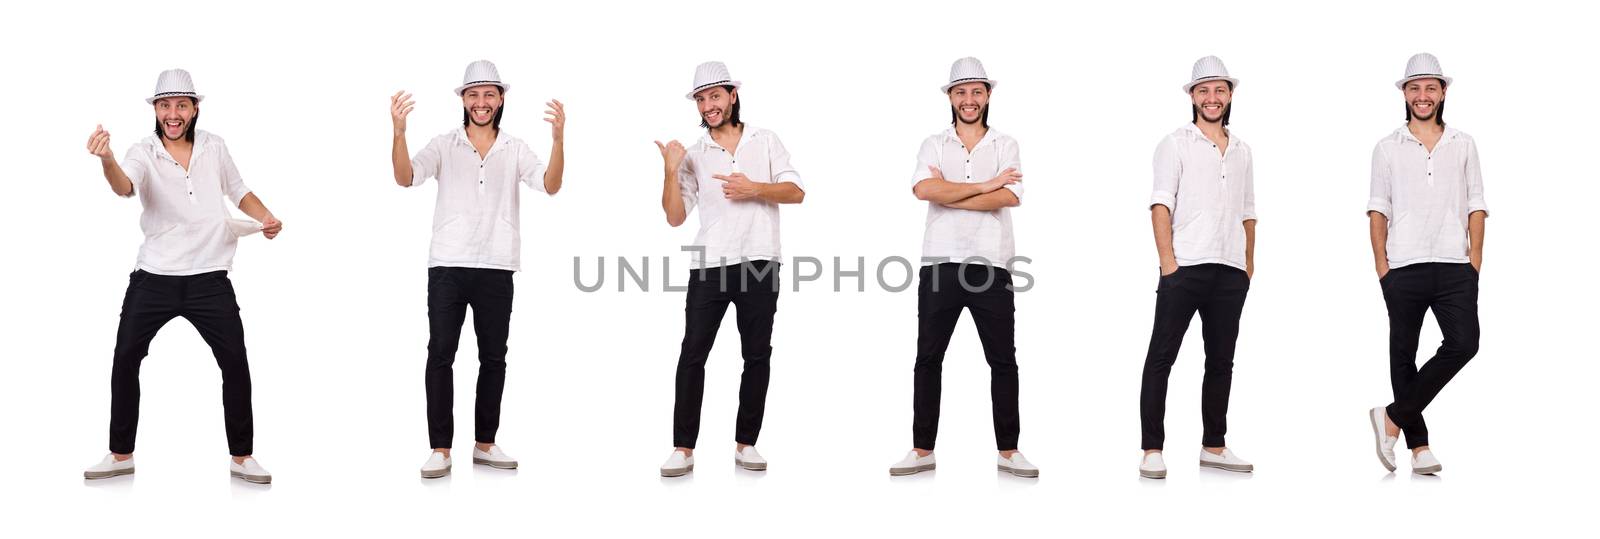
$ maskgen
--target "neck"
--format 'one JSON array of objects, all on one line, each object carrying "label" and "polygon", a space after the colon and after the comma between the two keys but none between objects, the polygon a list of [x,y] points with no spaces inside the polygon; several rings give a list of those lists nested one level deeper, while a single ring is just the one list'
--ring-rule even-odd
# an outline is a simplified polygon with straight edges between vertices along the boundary
[{"label": "neck", "polygon": [[1209,138],[1227,138],[1226,128],[1219,122],[1208,121],[1202,118],[1194,122],[1201,132]]},{"label": "neck", "polygon": [[465,128],[467,134],[470,139],[477,140],[493,140],[497,137],[498,131],[492,126],[479,126],[475,124],[469,123]]},{"label": "neck", "polygon": [[172,140],[163,135],[161,139],[164,148],[170,153],[192,149],[193,143],[185,138],[180,138],[176,140]]},{"label": "neck", "polygon": [[1408,130],[1414,134],[1441,134],[1444,128],[1435,121],[1433,117],[1423,121],[1414,117],[1407,124]]},{"label": "neck", "polygon": [[988,128],[979,123],[969,123],[957,121],[954,127],[955,131],[959,137],[981,137],[987,133]]},{"label": "neck", "polygon": [[743,125],[736,126],[729,122],[725,122],[720,125],[709,130],[713,137],[738,137],[742,135]]}]

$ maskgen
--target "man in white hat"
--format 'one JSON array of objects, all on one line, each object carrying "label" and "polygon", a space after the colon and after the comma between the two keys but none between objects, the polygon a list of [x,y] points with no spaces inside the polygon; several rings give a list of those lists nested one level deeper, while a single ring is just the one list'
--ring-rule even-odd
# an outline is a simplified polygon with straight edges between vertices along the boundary
[{"label": "man in white hat", "polygon": [[693,452],[698,438],[706,361],[727,308],[735,305],[744,363],[735,431],[735,463],[746,470],[765,471],[768,462],[754,449],[762,425],[772,349],[770,343],[779,290],[780,259],[779,204],[798,204],[805,198],[804,185],[780,139],[771,131],[746,125],[741,119],[740,82],[732,79],[725,64],[713,61],[699,65],[687,97],[696,103],[705,135],[689,148],[676,141],[656,142],[665,163],[662,205],[669,226],[678,227],[697,206],[700,211],[700,227],[693,246],[685,312],[686,324],[676,374],[673,436],[675,449],[659,470],[663,477],[681,476],[693,470]]},{"label": "man in white hat", "polygon": [[991,371],[991,392],[998,469],[1023,477],[1037,477],[1040,471],[1017,450],[1020,427],[1018,370],[1014,342],[1014,294],[1010,269],[1016,254],[1010,208],[1020,205],[1023,189],[1018,141],[989,127],[989,102],[997,81],[988,78],[979,59],[968,57],[954,61],[948,82],[940,88],[950,102],[951,126],[923,140],[911,180],[911,193],[928,205],[918,292],[918,334],[914,378],[913,449],[889,470],[891,475],[908,475],[935,468],[934,450],[940,411],[942,360],[963,308],[970,311]]},{"label": "man in white hat", "polygon": [[1234,354],[1241,316],[1252,276],[1256,217],[1254,205],[1252,151],[1228,129],[1233,95],[1238,85],[1218,58],[1209,55],[1195,62],[1190,81],[1182,87],[1191,99],[1192,120],[1162,139],[1153,155],[1154,185],[1149,207],[1160,266],[1153,328],[1142,376],[1140,403],[1143,456],[1139,470],[1142,477],[1157,479],[1167,476],[1163,455],[1165,402],[1169,374],[1193,315],[1200,314],[1205,351],[1201,409],[1203,428],[1199,466],[1235,472],[1252,472],[1254,466],[1233,454],[1224,442]]},{"label": "man in white hat", "polygon": [[509,85],[502,81],[494,64],[482,59],[467,66],[462,85],[454,89],[463,106],[462,126],[435,137],[414,157],[407,151],[406,118],[415,106],[410,94],[400,91],[390,97],[393,128],[392,162],[395,182],[403,187],[420,185],[430,178],[437,178],[438,189],[428,267],[428,310],[430,334],[425,375],[429,444],[433,450],[420,470],[422,478],[438,478],[449,474],[454,433],[452,367],[467,309],[472,309],[480,364],[476,390],[473,463],[504,469],[516,468],[517,462],[495,444],[505,379],[507,344],[513,300],[513,273],[520,270],[519,184],[553,196],[562,187],[565,113],[559,100],[548,101],[545,120],[551,124],[552,145],[548,164],[525,142],[499,130]]},{"label": "man in white hat", "polygon": [[[1403,78],[1396,83],[1406,103],[1406,124],[1378,141],[1373,153],[1368,215],[1375,266],[1390,320],[1390,375],[1394,402],[1368,411],[1381,464],[1390,471],[1396,470],[1394,447],[1402,431],[1412,452],[1412,472],[1429,475],[1443,469],[1429,449],[1428,430],[1421,413],[1449,381],[1475,355],[1479,348],[1478,289],[1487,211],[1475,141],[1470,136],[1446,125],[1443,116],[1446,92],[1451,85],[1433,54],[1421,53],[1410,58]],[[1434,356],[1419,370],[1415,362],[1419,336],[1426,312],[1432,309],[1444,340]]]},{"label": "man in white hat", "polygon": [[[284,227],[244,183],[222,138],[196,128],[202,96],[196,93],[189,73],[178,68],[160,73],[154,93],[145,100],[155,111],[155,134],[131,146],[120,163],[113,156],[109,132],[98,126],[88,141],[88,151],[100,159],[104,176],[115,194],[125,197],[138,196],[143,208],[140,223],[145,236],[124,300],[113,359],[109,456],[85,471],[85,479],[99,479],[134,473],[134,451],[140,399],[139,369],[151,341],[165,324],[178,316],[190,321],[211,348],[222,374],[225,428],[231,456],[230,475],[254,483],[271,483],[271,475],[253,457],[253,420],[250,377],[241,319],[229,275],[238,237],[259,231],[268,239],[275,238]],[[229,204],[238,208],[256,222],[230,218]]]}]

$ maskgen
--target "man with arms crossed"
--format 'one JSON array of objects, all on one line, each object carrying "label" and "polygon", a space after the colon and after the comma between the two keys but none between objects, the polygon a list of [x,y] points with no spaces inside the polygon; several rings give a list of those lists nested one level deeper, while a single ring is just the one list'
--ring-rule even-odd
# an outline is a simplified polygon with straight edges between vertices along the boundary
[{"label": "man with arms crossed", "polygon": [[968,57],[953,62],[948,82],[940,88],[950,101],[952,126],[923,140],[912,177],[912,194],[928,203],[918,294],[918,335],[914,377],[913,449],[899,462],[890,467],[890,475],[907,475],[936,468],[934,450],[939,420],[943,357],[963,309],[970,311],[991,371],[992,416],[998,452],[997,469],[1023,477],[1037,477],[1040,471],[1017,450],[1020,427],[1018,370],[1014,343],[1015,307],[1010,268],[1015,252],[1010,208],[1019,205],[1023,191],[1019,148],[1016,140],[988,127],[989,103],[996,81],[989,79],[979,59]]}]

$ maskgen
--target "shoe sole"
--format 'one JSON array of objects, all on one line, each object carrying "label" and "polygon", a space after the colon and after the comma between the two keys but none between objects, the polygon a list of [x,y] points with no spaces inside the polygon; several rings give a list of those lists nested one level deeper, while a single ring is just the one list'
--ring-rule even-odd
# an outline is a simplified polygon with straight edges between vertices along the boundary
[{"label": "shoe sole", "polygon": [[230,471],[231,477],[241,479],[249,483],[262,484],[270,484],[272,481],[271,476],[267,476],[251,475],[239,472]]},{"label": "shoe sole", "polygon": [[752,463],[736,459],[736,465],[746,470],[753,471],[764,471],[768,468],[766,463]]},{"label": "shoe sole", "polygon": [[451,469],[448,467],[438,470],[421,470],[421,477],[424,479],[433,479],[445,477],[451,473]]},{"label": "shoe sole", "polygon": [[473,460],[473,464],[478,465],[484,465],[498,469],[516,469],[518,465],[517,462],[513,461],[508,463],[506,462],[492,461],[491,460],[474,457]]},{"label": "shoe sole", "polygon": [[1151,479],[1164,479],[1167,474],[1165,470],[1158,470],[1160,471],[1140,469],[1139,472],[1141,477]]},{"label": "shoe sole", "polygon": [[904,476],[911,475],[925,471],[936,470],[936,464],[929,464],[927,465],[923,465],[904,468],[891,468],[889,472],[890,476]]},{"label": "shoe sole", "polygon": [[661,477],[679,477],[687,474],[693,471],[694,467],[692,464],[684,468],[670,469],[662,469],[660,473]]},{"label": "shoe sole", "polygon": [[1442,465],[1436,465],[1422,468],[1413,468],[1412,473],[1419,475],[1432,475],[1442,470]]},{"label": "shoe sole", "polygon": [[1198,462],[1201,467],[1217,469],[1231,472],[1248,473],[1253,473],[1253,465],[1249,464],[1240,465],[1215,462],[1202,461]]},{"label": "shoe sole", "polygon": [[1037,478],[1039,474],[1038,470],[1024,470],[1000,465],[996,465],[999,471],[1007,472],[1017,477],[1032,478]]},{"label": "shoe sole", "polygon": [[1381,463],[1388,471],[1392,472],[1396,470],[1396,466],[1384,457],[1383,446],[1383,440],[1386,434],[1383,429],[1385,427],[1381,424],[1377,415],[1373,413],[1373,410],[1369,410],[1368,415],[1374,432],[1376,453]]},{"label": "shoe sole", "polygon": [[115,470],[99,472],[84,472],[84,478],[90,480],[105,479],[125,475],[130,475],[135,472],[135,468],[131,467],[123,470]]}]

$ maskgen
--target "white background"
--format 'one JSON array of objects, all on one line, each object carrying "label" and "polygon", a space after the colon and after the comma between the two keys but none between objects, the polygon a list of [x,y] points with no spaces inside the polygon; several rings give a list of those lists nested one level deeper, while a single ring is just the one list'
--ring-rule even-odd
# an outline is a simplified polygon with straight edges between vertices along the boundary
[{"label": "white background", "polygon": [[[1010,3],[389,3],[353,6],[332,2],[11,4],[0,19],[7,129],[0,130],[4,158],[0,492],[8,529],[32,534],[259,535],[310,531],[594,535],[615,531],[679,536],[790,535],[837,532],[1131,536],[1573,531],[1594,500],[1583,483],[1594,442],[1595,325],[1591,201],[1595,201],[1592,10],[1541,2],[1476,4],[1386,2],[1324,3],[1179,2],[1076,6]],[[786,256],[917,257],[925,208],[906,187],[919,142],[949,121],[940,87],[954,58],[977,55],[997,81],[991,124],[1021,141],[1029,198],[1014,214],[1019,246],[1038,285],[1017,298],[1024,451],[1044,472],[1033,482],[995,473],[986,366],[968,316],[947,353],[938,472],[891,480],[884,469],[909,449],[916,292],[830,292],[831,282],[785,283],[774,338],[773,373],[761,448],[773,465],[764,475],[734,470],[730,453],[740,359],[731,315],[709,363],[698,471],[684,479],[660,480],[655,467],[669,454],[673,373],[682,327],[683,293],[660,292],[661,256],[672,256],[679,284],[698,218],[675,230],[661,216],[658,139],[699,137],[695,109],[683,96],[697,62],[722,59],[744,83],[744,119],[780,134],[810,188],[805,204],[782,208]],[[565,186],[555,198],[524,192],[522,253],[500,443],[523,464],[515,474],[475,468],[460,458],[450,479],[424,482],[425,263],[436,188],[398,189],[390,178],[388,96],[401,88],[417,93],[410,146],[460,124],[455,87],[466,63],[491,58],[511,85],[504,129],[549,153],[540,102],[557,96],[569,110]],[[255,386],[256,453],[277,479],[269,489],[228,480],[217,371],[206,346],[185,321],[168,324],[145,360],[137,476],[86,484],[79,473],[105,453],[110,359],[121,300],[140,240],[138,202],[113,196],[83,142],[103,123],[119,156],[152,127],[147,97],[160,70],[184,66],[207,97],[199,126],[225,137],[248,184],[287,225],[279,239],[244,238],[232,273],[243,311]],[[1437,479],[1385,473],[1374,459],[1364,410],[1388,402],[1386,315],[1372,269],[1365,214],[1371,146],[1403,120],[1397,80],[1409,55],[1433,51],[1452,77],[1447,121],[1477,138],[1491,210],[1481,296],[1482,350],[1428,409],[1433,444],[1446,469]],[[1232,126],[1254,148],[1259,229],[1256,273],[1238,344],[1228,442],[1259,470],[1251,477],[1196,469],[1201,344],[1194,330],[1170,378],[1167,480],[1139,480],[1138,381],[1152,314],[1157,271],[1146,209],[1153,146],[1190,117],[1181,88],[1196,57],[1216,53],[1240,80]],[[650,258],[657,289],[582,293],[573,285],[573,257],[603,257]],[[476,353],[468,323],[457,365],[457,450],[469,448]],[[1428,358],[1439,336],[1430,324],[1418,356]]]}]

